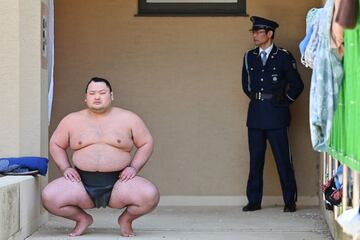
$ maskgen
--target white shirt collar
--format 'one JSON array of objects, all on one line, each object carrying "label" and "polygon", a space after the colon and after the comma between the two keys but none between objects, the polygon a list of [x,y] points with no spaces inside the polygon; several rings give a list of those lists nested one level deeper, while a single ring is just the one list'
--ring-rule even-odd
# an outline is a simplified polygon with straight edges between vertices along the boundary
[{"label": "white shirt collar", "polygon": [[273,47],[273,44],[271,44],[268,48],[264,49],[263,49],[259,47],[259,53],[263,51],[267,52],[266,53],[266,57],[268,57]]}]

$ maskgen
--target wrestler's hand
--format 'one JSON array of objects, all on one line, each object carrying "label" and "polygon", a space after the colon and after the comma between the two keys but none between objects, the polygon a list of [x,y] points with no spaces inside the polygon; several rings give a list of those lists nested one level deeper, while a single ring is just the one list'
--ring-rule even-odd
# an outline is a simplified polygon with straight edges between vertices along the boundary
[{"label": "wrestler's hand", "polygon": [[119,178],[121,182],[125,182],[135,177],[137,173],[137,170],[133,167],[129,167],[131,166],[127,167],[121,172],[121,173]]},{"label": "wrestler's hand", "polygon": [[64,170],[63,175],[67,181],[68,180],[69,180],[73,182],[76,181],[76,182],[80,182],[81,180],[79,173],[76,170],[76,169],[69,167]]}]

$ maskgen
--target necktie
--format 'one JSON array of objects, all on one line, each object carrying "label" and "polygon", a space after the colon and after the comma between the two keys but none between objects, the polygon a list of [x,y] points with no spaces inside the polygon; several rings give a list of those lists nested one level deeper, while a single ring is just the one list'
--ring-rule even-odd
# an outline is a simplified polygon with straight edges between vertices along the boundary
[{"label": "necktie", "polygon": [[261,51],[260,53],[261,59],[263,66],[265,66],[266,62],[267,58],[266,60],[266,52],[265,51]]}]

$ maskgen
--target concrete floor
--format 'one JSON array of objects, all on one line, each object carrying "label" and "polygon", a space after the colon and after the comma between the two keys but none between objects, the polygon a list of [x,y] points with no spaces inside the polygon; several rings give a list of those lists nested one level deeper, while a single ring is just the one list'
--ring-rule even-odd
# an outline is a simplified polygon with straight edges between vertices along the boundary
[{"label": "concrete floor", "polygon": [[[133,226],[137,236],[133,239],[142,240],[158,239],[179,240],[198,240],[202,239],[211,240],[219,239],[232,240],[253,240],[257,239],[278,240],[328,240],[332,239],[327,226],[318,208],[304,207],[299,207],[298,211],[294,213],[282,213],[282,207],[266,207],[259,211],[251,212],[242,212],[240,206],[192,207],[168,207],[163,206],[158,208],[151,213],[135,221]],[[119,210],[106,208],[108,209],[96,209],[88,211],[94,218],[94,222],[83,236],[74,238],[78,240],[86,239],[125,239],[119,235],[119,228],[116,222],[117,218],[120,213]],[[49,222],[28,238],[28,240],[41,239],[51,240],[66,239],[74,239],[67,236],[67,233],[73,228],[73,222],[53,216],[51,216]]]}]

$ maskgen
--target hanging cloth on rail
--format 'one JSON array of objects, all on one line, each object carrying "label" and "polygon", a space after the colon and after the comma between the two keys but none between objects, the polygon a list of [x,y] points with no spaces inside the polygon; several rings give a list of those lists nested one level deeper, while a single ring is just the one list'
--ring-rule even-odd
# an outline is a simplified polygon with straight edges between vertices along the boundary
[{"label": "hanging cloth on rail", "polygon": [[[335,4],[335,0],[327,0],[323,8],[322,7],[316,15],[316,22],[318,26],[318,30],[314,29],[313,34],[318,34],[318,41],[316,45],[313,66],[313,70],[310,88],[310,103],[309,110],[311,139],[313,148],[317,151],[322,152],[327,152],[330,138],[330,133],[332,122],[338,99],[338,95],[342,79],[343,79],[343,68],[341,60],[341,56],[339,56],[337,49],[331,48],[331,26],[333,17],[333,13]],[[312,46],[310,38],[310,42],[308,48]],[[305,51],[305,56],[306,54],[307,48]]]}]

